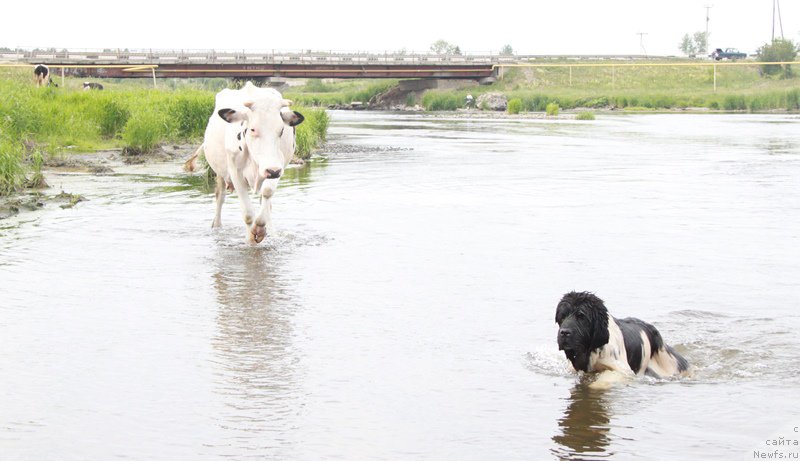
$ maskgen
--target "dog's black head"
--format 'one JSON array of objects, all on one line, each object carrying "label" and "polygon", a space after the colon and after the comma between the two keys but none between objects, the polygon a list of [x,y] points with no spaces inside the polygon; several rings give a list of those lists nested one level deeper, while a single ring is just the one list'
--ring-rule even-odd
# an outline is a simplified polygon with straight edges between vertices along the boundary
[{"label": "dog's black head", "polygon": [[559,327],[557,339],[560,350],[564,350],[566,356],[576,370],[588,371],[589,357],[591,352],[604,346],[609,341],[608,312],[602,300],[590,292],[570,292],[563,296],[557,307],[555,320]]}]

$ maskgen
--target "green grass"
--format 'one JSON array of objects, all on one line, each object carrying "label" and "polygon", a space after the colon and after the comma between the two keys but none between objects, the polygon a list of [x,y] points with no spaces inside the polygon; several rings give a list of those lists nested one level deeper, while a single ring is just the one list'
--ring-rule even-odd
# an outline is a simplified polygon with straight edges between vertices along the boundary
[{"label": "green grass", "polygon": [[43,175],[42,169],[44,162],[44,157],[40,149],[35,149],[30,156],[30,168],[31,176],[26,179],[25,186],[27,188],[40,189],[49,187]]},{"label": "green grass", "polygon": [[137,128],[158,126],[158,139],[174,141],[193,141],[201,138],[209,115],[215,105],[213,92],[188,88],[178,90],[141,88],[137,86],[125,87],[112,87],[102,92],[72,90],[68,80],[68,88],[37,88],[26,78],[16,73],[6,71],[6,75],[0,74],[0,116],[9,121],[7,129],[18,137],[30,139],[43,146],[51,153],[67,146],[74,146],[77,150],[90,151],[99,149],[124,146],[124,140],[146,146],[140,129],[136,135],[122,136],[127,132],[134,133]]},{"label": "green grass", "polygon": [[15,191],[23,185],[25,181],[25,168],[23,164],[24,150],[23,142],[14,136],[7,126],[9,124],[0,118],[0,196],[9,194]]},{"label": "green grass", "polygon": [[587,111],[585,112],[580,112],[576,117],[577,120],[595,120],[595,115],[593,112]]},{"label": "green grass", "polygon": [[152,112],[150,113],[145,112],[131,118],[127,122],[122,132],[122,136],[125,146],[123,153],[130,154],[143,154],[151,152],[167,134],[167,126],[166,119],[160,114]]},{"label": "green grass", "polygon": [[758,66],[717,67],[717,92],[713,88],[714,75],[712,68],[699,66],[631,67],[616,66],[613,71],[610,67],[572,67],[572,79],[568,67],[515,68],[506,71],[502,79],[493,85],[479,86],[456,90],[432,90],[425,93],[421,100],[426,110],[453,110],[460,107],[467,92],[476,96],[488,92],[501,92],[511,100],[519,98],[522,102],[521,111],[545,111],[548,104],[558,104],[561,109],[584,108],[606,108],[662,110],[695,107],[723,110],[740,111],[800,110],[800,91],[798,79],[781,79],[760,76]]},{"label": "green grass", "polygon": [[428,91],[423,94],[421,104],[427,111],[452,111],[457,109],[463,107],[467,92],[465,91],[448,92],[432,91]]},{"label": "green grass", "polygon": [[515,98],[508,101],[507,110],[508,114],[519,114],[522,108],[523,104],[522,105],[522,100],[518,98]]},{"label": "green grass", "polygon": [[[80,81],[68,79],[61,88],[36,88],[26,70],[0,69],[0,195],[11,193],[40,176],[41,162],[36,163],[35,155],[54,155],[67,152],[84,152],[110,148],[124,148],[126,153],[135,154],[151,151],[163,142],[177,143],[181,142],[196,143],[201,140],[210,114],[213,110],[215,91],[201,89],[187,85],[173,85],[176,89],[161,84],[158,89],[148,88],[140,83],[109,82],[104,91],[82,91]],[[324,142],[329,120],[323,109],[299,109],[307,119],[298,128],[298,156],[307,157],[315,147]],[[352,94],[363,98],[380,91],[392,82],[380,82],[379,84],[354,87]]]},{"label": "green grass", "polygon": [[547,115],[550,116],[557,116],[559,113],[560,108],[558,104],[554,102],[547,104],[545,110]]},{"label": "green grass", "polygon": [[296,156],[303,159],[308,159],[312,153],[313,149],[325,142],[328,127],[330,119],[327,113],[324,109],[314,108],[293,108],[304,115],[305,121],[297,127],[296,134]]},{"label": "green grass", "polygon": [[120,132],[126,125],[130,117],[130,110],[119,102],[110,97],[104,100],[99,100],[99,122],[100,134],[102,137],[109,138]]},{"label": "green grass", "polygon": [[366,103],[375,96],[397,85],[398,81],[390,79],[384,80],[355,80],[339,81],[331,83],[323,83],[317,79],[309,79],[306,85],[292,88],[284,92],[284,97],[288,98],[301,105],[311,107],[324,107],[336,105],[348,105],[355,101]]}]

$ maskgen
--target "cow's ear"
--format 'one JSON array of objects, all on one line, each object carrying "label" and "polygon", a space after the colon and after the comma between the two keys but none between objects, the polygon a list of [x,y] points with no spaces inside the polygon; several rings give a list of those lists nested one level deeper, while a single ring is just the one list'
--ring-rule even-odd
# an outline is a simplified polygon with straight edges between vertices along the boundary
[{"label": "cow's ear", "polygon": [[304,116],[300,113],[296,111],[284,110],[281,111],[281,115],[285,123],[286,123],[290,126],[294,127],[300,124],[304,121]]},{"label": "cow's ear", "polygon": [[241,111],[237,111],[233,109],[227,108],[223,108],[225,109],[220,109],[217,113],[222,119],[229,123],[235,122],[239,122],[245,120],[246,116],[245,112]]}]

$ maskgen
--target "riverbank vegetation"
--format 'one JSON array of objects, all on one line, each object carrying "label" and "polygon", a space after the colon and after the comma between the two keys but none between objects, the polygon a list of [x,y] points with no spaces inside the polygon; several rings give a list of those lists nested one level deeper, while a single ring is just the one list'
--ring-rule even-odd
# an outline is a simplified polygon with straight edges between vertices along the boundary
[{"label": "riverbank vegetation", "polygon": [[346,107],[357,101],[365,105],[374,97],[389,90],[398,84],[398,80],[391,79],[379,80],[368,80],[362,79],[338,81],[334,82],[317,79],[308,79],[304,85],[292,87],[284,91],[284,96],[302,105],[309,106],[334,107]]},{"label": "riverbank vegetation", "polygon": [[[476,99],[484,93],[502,93],[509,102],[509,112],[544,112],[548,104],[556,104],[563,110],[582,108],[592,109],[655,110],[705,109],[710,110],[760,112],[779,110],[800,111],[800,81],[787,66],[768,67],[756,64],[740,66],[709,66],[710,61],[685,59],[662,62],[663,66],[630,66],[624,61],[613,67],[609,61],[596,62],[548,61],[555,66],[504,68],[498,81],[489,85],[468,84],[448,86],[444,89],[431,89],[418,92],[397,93],[400,97],[391,106],[423,109],[427,111],[451,111],[464,108],[466,95],[470,94]],[[397,80],[332,80],[308,79],[304,85],[294,86],[283,93],[290,98],[305,105],[333,108],[365,108],[372,99],[397,87]],[[597,66],[577,66],[591,63]]]},{"label": "riverbank vegetation", "polygon": [[510,100],[521,100],[521,111],[545,111],[549,104],[556,104],[563,109],[587,108],[598,109],[663,110],[698,108],[714,110],[755,112],[777,110],[800,111],[800,83],[797,78],[782,78],[784,74],[773,76],[765,75],[759,66],[718,66],[716,70],[717,88],[714,92],[714,70],[711,66],[611,67],[607,65],[600,67],[546,67],[506,69],[501,79],[496,84],[481,86],[477,85],[453,90],[429,90],[419,100],[427,111],[454,110],[464,107],[466,94],[470,94],[477,98],[483,93],[500,92]]},{"label": "riverbank vegetation", "polygon": [[[758,112],[777,110],[800,111],[800,87],[790,65],[725,65],[709,66],[709,62],[702,59],[685,59],[659,62],[651,61],[642,62],[574,61],[567,60],[542,62],[536,67],[508,67],[500,69],[500,78],[495,84],[440,90],[428,90],[419,100],[427,111],[454,110],[464,107],[467,94],[477,99],[484,93],[500,93],[508,99],[508,113],[518,113],[522,111],[544,111],[553,104],[563,109],[585,108],[598,109],[663,110],[698,108],[713,110]],[[758,49],[758,62],[794,62],[798,53],[798,45],[791,40],[776,39]],[[685,36],[681,46],[688,55],[707,52],[707,37],[705,32],[697,32],[693,37]]]},{"label": "riverbank vegetation", "polygon": [[[0,70],[0,195],[8,194],[23,187],[33,179],[41,178],[42,159],[74,152],[91,152],[96,150],[121,148],[126,155],[140,155],[149,153],[163,143],[201,143],[206,124],[214,106],[214,91],[188,87],[155,89],[134,85],[106,85],[105,91],[82,91],[80,82],[67,80],[65,87],[35,87],[27,70]],[[329,118],[323,109],[292,107],[305,115],[305,122],[297,127],[297,156],[307,158],[313,150],[325,140]]]}]

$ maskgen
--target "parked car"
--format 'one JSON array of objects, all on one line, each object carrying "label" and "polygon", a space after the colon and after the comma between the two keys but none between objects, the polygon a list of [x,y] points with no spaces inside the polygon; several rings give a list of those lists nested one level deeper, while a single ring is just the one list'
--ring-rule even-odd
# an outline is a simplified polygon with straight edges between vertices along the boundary
[{"label": "parked car", "polygon": [[741,52],[735,48],[727,48],[725,49],[717,48],[708,56],[718,61],[724,59],[734,60],[739,59],[743,59],[747,57],[747,54]]}]

